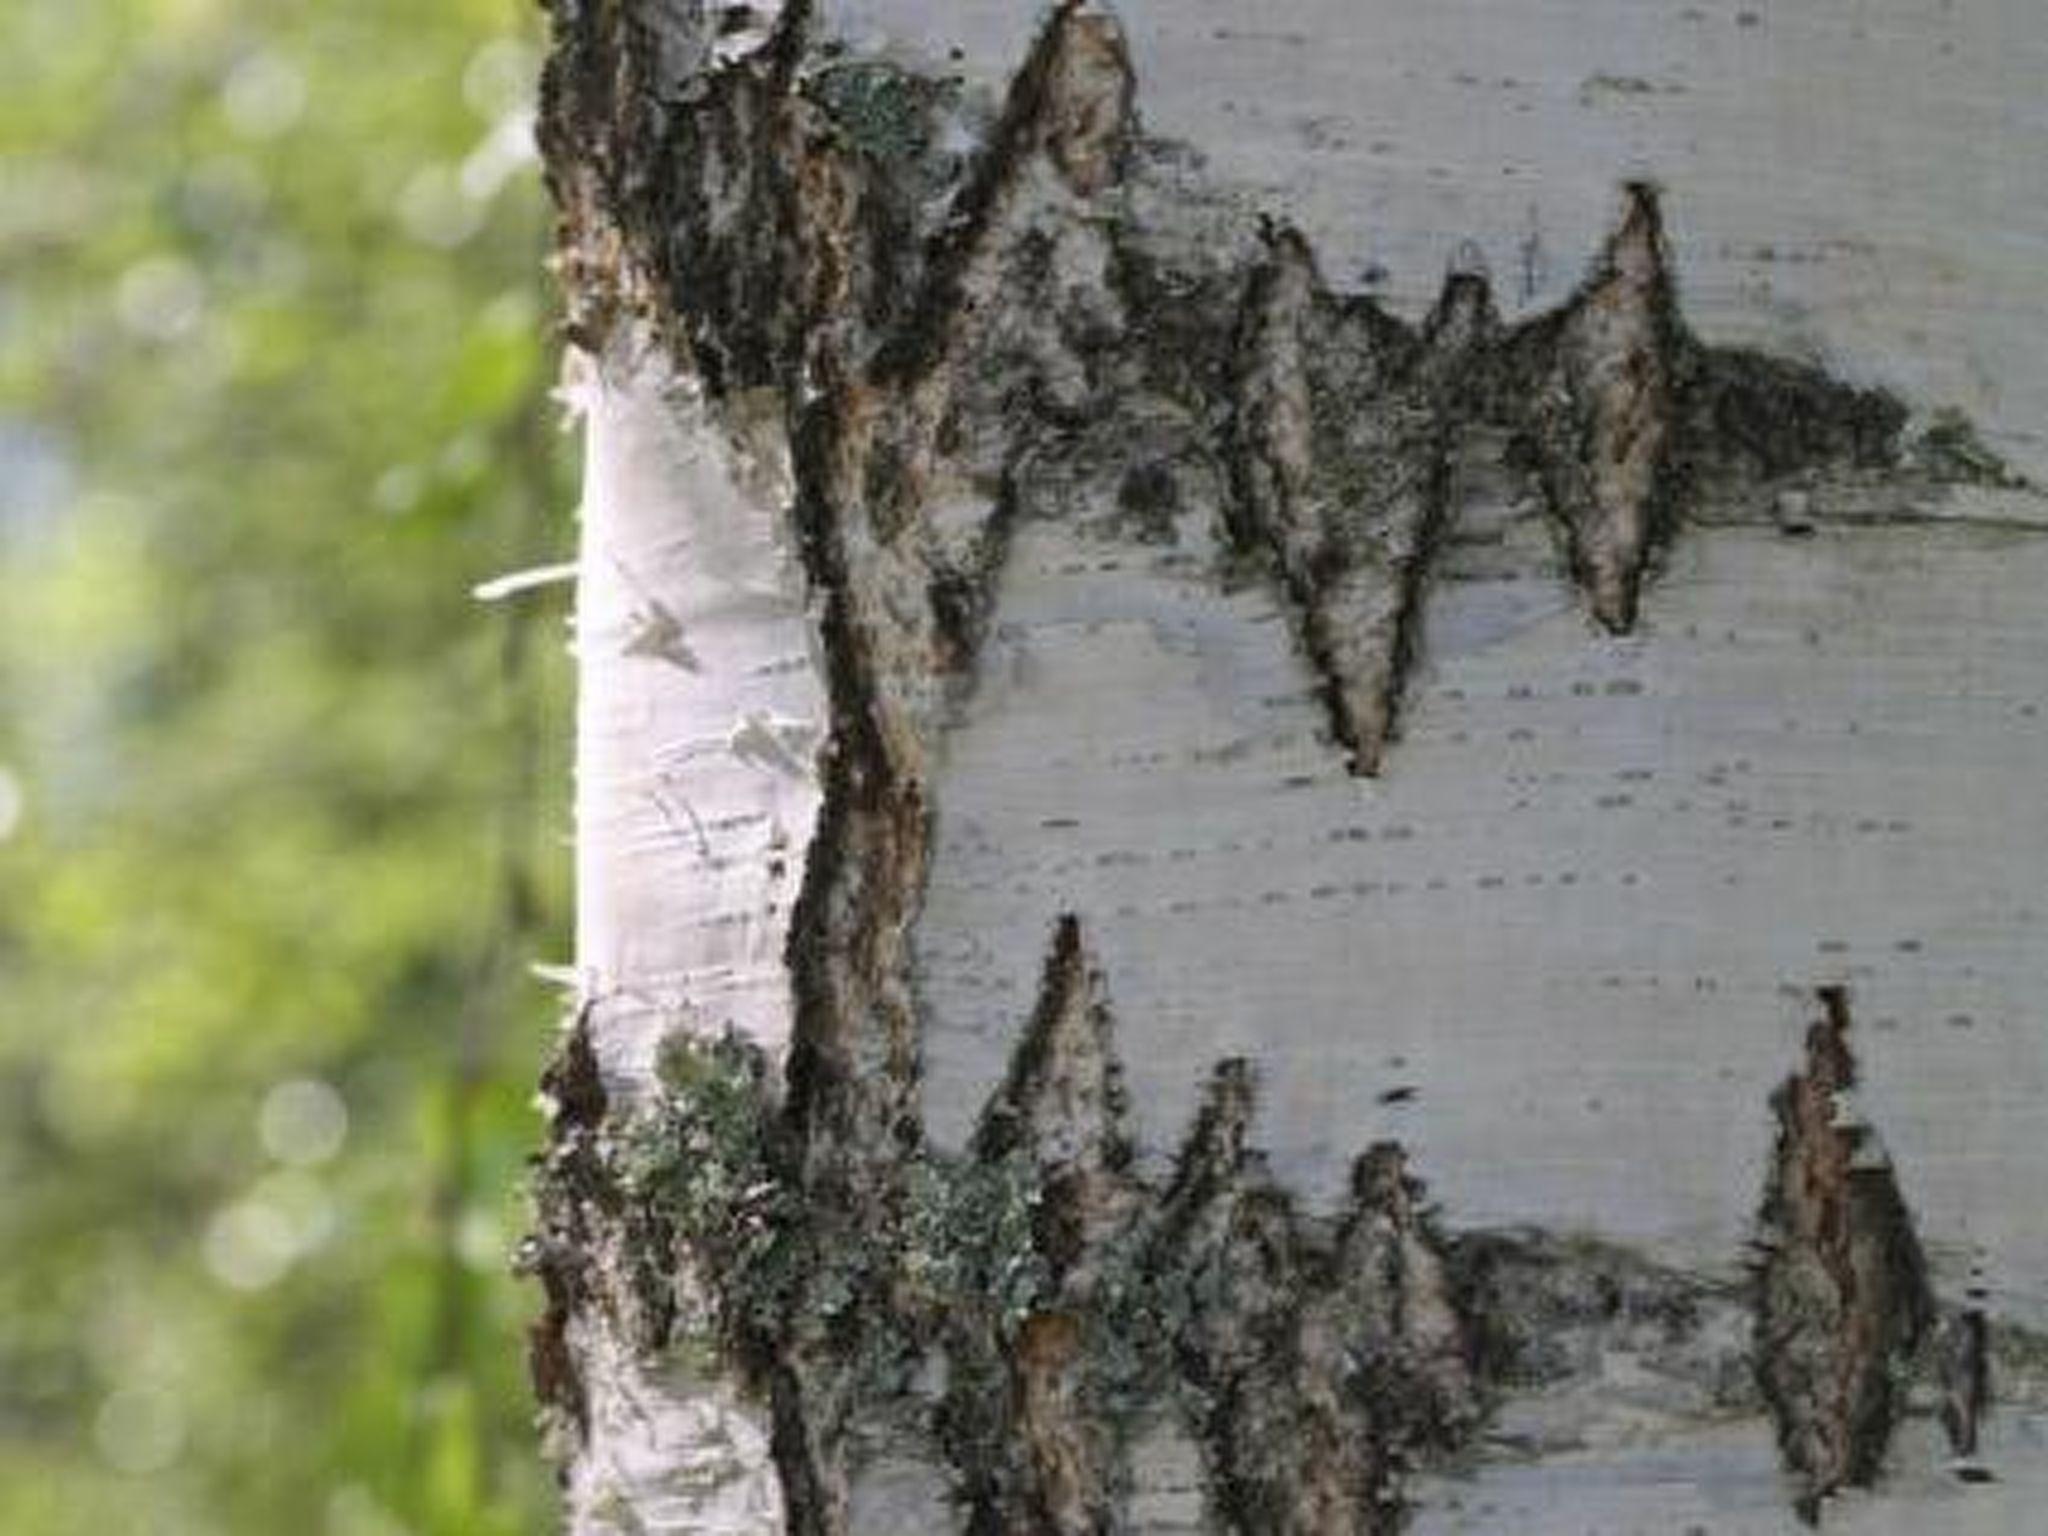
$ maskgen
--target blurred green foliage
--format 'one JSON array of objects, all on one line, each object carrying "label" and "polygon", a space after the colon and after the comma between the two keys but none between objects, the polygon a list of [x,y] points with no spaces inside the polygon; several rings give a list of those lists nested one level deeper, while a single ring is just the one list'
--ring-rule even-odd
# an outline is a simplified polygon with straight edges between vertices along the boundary
[{"label": "blurred green foliage", "polygon": [[563,557],[571,448],[553,419],[544,214],[528,129],[541,22],[524,0],[8,0],[0,9],[0,1532],[488,1534],[545,1528],[550,1494],[535,1451],[520,1335],[536,1301],[505,1269],[522,1222],[522,1160],[539,1135],[529,1089],[558,1005],[526,972],[564,947],[567,694],[560,588],[482,609],[467,594],[478,579]]}]

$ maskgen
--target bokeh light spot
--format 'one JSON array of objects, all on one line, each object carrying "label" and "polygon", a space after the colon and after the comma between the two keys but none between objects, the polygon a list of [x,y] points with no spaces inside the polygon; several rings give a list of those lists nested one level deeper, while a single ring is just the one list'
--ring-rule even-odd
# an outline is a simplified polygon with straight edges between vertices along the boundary
[{"label": "bokeh light spot", "polygon": [[486,201],[495,196],[511,178],[527,168],[538,166],[538,156],[534,117],[529,112],[507,113],[462,164],[459,179],[463,194],[476,202]]},{"label": "bokeh light spot", "polygon": [[530,45],[519,38],[503,37],[487,41],[472,54],[463,73],[462,88],[464,100],[479,119],[494,123],[513,113],[531,109],[534,101],[540,65],[538,55]]},{"label": "bokeh light spot", "polygon": [[331,1085],[316,1079],[296,1079],[275,1084],[265,1096],[258,1115],[258,1131],[265,1150],[278,1161],[294,1166],[312,1166],[329,1160],[339,1153],[347,1137],[349,1117],[345,1101]]},{"label": "bokeh light spot", "polygon": [[239,63],[229,75],[221,90],[221,107],[232,127],[251,139],[272,139],[290,129],[301,118],[308,90],[303,72],[288,60],[274,53],[258,53]]},{"label": "bokeh light spot", "polygon": [[116,306],[123,322],[134,334],[155,341],[173,341],[189,333],[198,323],[204,311],[206,295],[203,279],[193,264],[176,255],[160,254],[140,259],[123,272],[116,289]]},{"label": "bokeh light spot", "polygon": [[473,1270],[490,1273],[499,1272],[509,1263],[510,1247],[502,1224],[492,1211],[472,1206],[463,1213],[457,1231],[457,1250],[464,1263]]},{"label": "bokeh light spot", "polygon": [[181,1403],[171,1392],[158,1388],[122,1388],[107,1396],[95,1417],[93,1428],[94,1443],[103,1459],[116,1470],[133,1475],[144,1475],[165,1470],[176,1462],[185,1444],[185,1416]]},{"label": "bokeh light spot", "polygon": [[25,798],[19,779],[4,766],[0,766],[0,843],[9,840],[19,827],[25,810]]},{"label": "bokeh light spot", "polygon": [[216,1278],[235,1290],[258,1291],[277,1283],[289,1270],[297,1257],[297,1245],[288,1214],[266,1202],[249,1198],[218,1211],[209,1223],[201,1245],[206,1265]]},{"label": "bokeh light spot", "polygon": [[481,212],[476,202],[464,194],[459,173],[445,164],[434,164],[420,168],[406,182],[397,196],[396,211],[400,224],[414,241],[440,249],[452,249],[465,243],[481,225]]},{"label": "bokeh light spot", "polygon": [[324,1185],[314,1176],[299,1169],[285,1169],[272,1173],[259,1182],[249,1197],[279,1215],[288,1231],[294,1260],[305,1258],[326,1243],[336,1232],[339,1219],[337,1207]]}]

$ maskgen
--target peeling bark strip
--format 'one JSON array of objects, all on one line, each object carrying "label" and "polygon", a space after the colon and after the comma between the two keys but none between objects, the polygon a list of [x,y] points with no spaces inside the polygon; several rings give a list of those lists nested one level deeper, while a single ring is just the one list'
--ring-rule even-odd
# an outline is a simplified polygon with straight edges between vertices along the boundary
[{"label": "peeling bark strip", "polygon": [[[1252,1068],[1224,1062],[1166,1188],[1137,1175],[1110,1015],[1075,916],[1057,925],[1036,1012],[966,1156],[928,1149],[919,1106],[922,1029],[910,950],[932,858],[935,775],[950,706],[971,681],[1014,523],[1061,516],[1175,544],[1189,509],[1227,508],[1218,581],[1249,562],[1272,573],[1328,704],[1330,736],[1364,775],[1386,765],[1435,563],[1460,522],[1457,466],[1488,452],[1539,504],[1598,625],[1627,632],[1659,555],[1705,494],[1764,518],[1786,487],[1898,466],[1904,408],[1800,365],[1703,345],[1683,323],[1654,192],[1629,187],[1616,233],[1578,293],[1554,312],[1506,325],[1480,272],[1458,269],[1419,327],[1325,283],[1303,236],[1250,218],[1138,129],[1135,72],[1114,19],[1085,0],[1056,4],[1001,103],[816,43],[808,1],[548,0],[557,38],[545,85],[541,138],[558,204],[571,339],[595,356],[636,330],[657,335],[721,412],[779,415],[790,447],[796,531],[829,673],[824,799],[788,941],[796,1024],[784,1095],[742,1043],[688,1046],[652,1110],[607,1102],[584,1020],[548,1084],[556,1105],[531,1258],[548,1294],[533,1363],[570,1458],[592,1454],[593,1382],[627,1370],[670,1405],[690,1395],[662,1373],[704,1343],[772,1397],[779,1512],[791,1532],[836,1536],[849,1526],[849,1472],[874,1451],[875,1426],[942,1453],[975,1532],[1117,1530],[1139,1422],[1169,1408],[1202,1447],[1213,1523],[1239,1532],[1384,1533],[1400,1527],[1406,1474],[1466,1443],[1535,1346],[1545,1275],[1612,1280],[1610,1261],[1539,1240],[1442,1239],[1396,1145],[1370,1148],[1336,1219],[1304,1213],[1251,1149]],[[1756,1369],[1808,1507],[1874,1472],[1896,1407],[1891,1381],[1928,1310],[1920,1260],[1895,1187],[1836,1109],[1852,1078],[1837,997],[1803,1074],[1785,1086],[1757,1304]],[[1964,425],[1915,450],[1926,484],[1988,475]],[[1955,1395],[1965,1434],[1982,1403],[1966,1369]],[[1545,1379],[1594,1379],[1597,1349]],[[579,1505],[583,1529],[627,1524]],[[1564,1322],[1604,1340],[1620,1322]]]},{"label": "peeling bark strip", "polygon": [[1850,1017],[1846,992],[1832,986],[1819,992],[1823,1015],[1808,1031],[1806,1067],[1783,1084],[1772,1098],[1780,1133],[1760,1219],[1762,1258],[1757,1270],[1755,1351],[1759,1385],[1775,1419],[1785,1464],[1799,1481],[1798,1512],[1808,1523],[1817,1522],[1823,1501],[1843,1487],[1867,1485],[1878,1476],[1901,1405],[1903,1384],[1914,1351],[1934,1314],[1925,1261],[1887,1156],[1853,1102],[1857,1068],[1848,1043]]}]

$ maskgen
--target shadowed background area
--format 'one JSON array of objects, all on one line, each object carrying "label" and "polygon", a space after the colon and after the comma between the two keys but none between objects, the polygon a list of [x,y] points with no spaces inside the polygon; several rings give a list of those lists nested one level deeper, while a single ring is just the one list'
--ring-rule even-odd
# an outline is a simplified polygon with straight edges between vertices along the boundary
[{"label": "shadowed background area", "polygon": [[0,1531],[42,1533],[484,1533],[543,1529],[550,1495],[534,1447],[520,1336],[535,1301],[507,1270],[521,1224],[521,1162],[536,1138],[530,1083],[560,1005],[527,971],[565,946],[567,673],[559,587],[478,608],[473,583],[555,558],[569,537],[569,448],[552,405],[546,220],[529,138],[542,23],[516,0],[12,0],[0,10],[0,1279]]}]

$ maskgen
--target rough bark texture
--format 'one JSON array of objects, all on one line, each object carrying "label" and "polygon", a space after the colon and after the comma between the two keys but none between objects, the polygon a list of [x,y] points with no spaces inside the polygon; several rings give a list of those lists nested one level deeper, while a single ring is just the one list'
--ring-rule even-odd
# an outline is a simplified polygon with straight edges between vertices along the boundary
[{"label": "rough bark texture", "polygon": [[1758,1273],[1756,1354],[1759,1383],[1773,1414],[1786,1461],[1803,1485],[1797,1508],[1809,1523],[1817,1521],[1822,1501],[1846,1485],[1867,1485],[1879,1474],[1898,1413],[1903,1382],[1933,1310],[1922,1253],[1886,1154],[1855,1106],[1856,1067],[1849,1048],[1850,1008],[1842,990],[1828,987],[1819,995],[1824,1013],[1810,1031],[1806,1066],[1774,1096],[1780,1138],[1760,1222],[1764,1250]]},{"label": "rough bark texture", "polygon": [[[1636,628],[1673,550],[1708,526],[1798,535],[1924,517],[1959,485],[2027,491],[1957,420],[1909,439],[1907,405],[1806,363],[1706,343],[1686,323],[1656,188],[1621,186],[1612,237],[1562,304],[1507,321],[1478,265],[1460,262],[1419,324],[1326,278],[1305,235],[1206,182],[1189,154],[1142,131],[1137,72],[1116,19],[1084,0],[1055,4],[1001,97],[835,43],[808,6],[557,0],[541,138],[561,215],[569,338],[617,421],[644,399],[695,423],[705,494],[748,483],[792,550],[813,625],[821,727],[754,708],[723,738],[726,758],[818,788],[753,856],[801,891],[768,909],[786,938],[787,999],[746,1012],[628,1006],[643,955],[586,978],[586,1003],[545,1083],[554,1110],[531,1256],[547,1298],[532,1350],[578,1530],[1102,1532],[1178,1528],[1374,1536],[1410,1525],[1419,1479],[1625,1440],[1618,1419],[1674,1431],[1772,1418],[1798,1513],[1876,1478],[1918,1381],[1935,1394],[1958,1456],[1976,1457],[1995,1353],[2036,1347],[1971,1300],[1922,1359],[1937,1307],[1901,1185],[1853,1108],[1846,997],[1827,988],[1804,1067],[1780,1088],[1753,1286],[1562,1230],[1461,1230],[1429,1208],[1400,1143],[1360,1137],[1348,1194],[1326,1209],[1287,1187],[1258,1149],[1259,1063],[1224,1058],[1172,1157],[1141,1156],[1113,992],[1085,911],[1042,914],[1051,931],[1034,1005],[1018,1011],[1008,1070],[958,1148],[927,1134],[919,932],[939,841],[950,728],[977,687],[1016,540],[1045,526],[1157,553],[1182,579],[1271,593],[1316,684],[1328,746],[1361,779],[1391,770],[1433,592],[1459,562],[1575,586],[1592,643]],[[649,598],[615,650],[637,664],[698,671],[692,635],[730,617],[724,598],[685,615]],[[1201,1489],[1194,1514],[1162,1515],[1173,1460],[1190,1449]],[[1504,486],[1523,514],[1480,523],[1473,485]],[[700,852],[748,819],[686,813]]]}]

